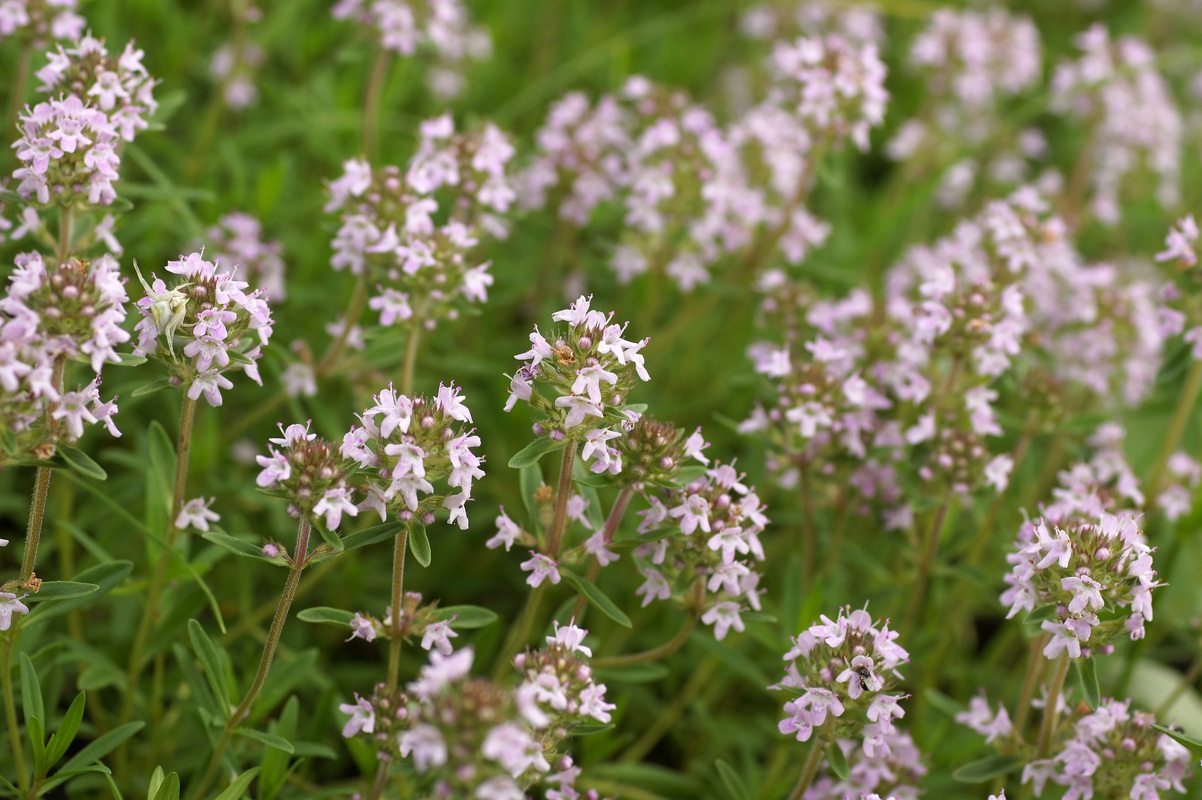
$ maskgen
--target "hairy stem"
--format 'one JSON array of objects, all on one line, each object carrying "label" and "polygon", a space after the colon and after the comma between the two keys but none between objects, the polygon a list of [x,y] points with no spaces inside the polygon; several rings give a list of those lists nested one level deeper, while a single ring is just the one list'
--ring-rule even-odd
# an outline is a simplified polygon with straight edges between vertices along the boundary
[{"label": "hairy stem", "polygon": [[1057,660],[1051,680],[1048,686],[1045,705],[1043,711],[1043,718],[1037,748],[1037,758],[1042,759],[1048,755],[1057,720],[1057,709],[1061,691],[1067,675],[1070,659],[1067,653],[1062,653]]},{"label": "hairy stem", "polygon": [[227,720],[202,779],[193,789],[189,796],[193,800],[204,797],[218,774],[225,751],[237,730],[247,717],[265,682],[281,637],[307,558],[312,523],[305,517],[299,521],[296,544],[289,571],[264,647],[257,672],[243,700]]},{"label": "hairy stem", "polygon": [[[28,519],[25,546],[19,580],[23,585],[33,576],[44,522],[52,471],[49,466],[39,466],[36,471],[35,482]],[[55,357],[53,365],[52,384],[58,392],[62,393],[65,367],[65,356],[61,355]],[[47,405],[45,421],[49,429],[54,422],[52,414],[56,404],[52,402]]]},{"label": "hairy stem", "polygon": [[820,765],[823,753],[823,740],[815,736],[812,742],[811,749],[803,766],[801,774],[797,783],[790,794],[789,800],[801,800],[805,792],[811,785]]},{"label": "hairy stem", "polygon": [[566,508],[570,494],[573,469],[577,447],[577,442],[573,439],[564,447],[559,478],[556,491],[553,522],[548,537],[548,548],[547,556],[553,560],[558,557],[560,546],[566,523]]},{"label": "hairy stem", "polygon": [[393,576],[391,591],[391,604],[389,654],[386,689],[390,698],[398,686],[400,653],[402,645],[403,589],[405,561],[409,529],[406,525],[396,536],[394,545]]}]

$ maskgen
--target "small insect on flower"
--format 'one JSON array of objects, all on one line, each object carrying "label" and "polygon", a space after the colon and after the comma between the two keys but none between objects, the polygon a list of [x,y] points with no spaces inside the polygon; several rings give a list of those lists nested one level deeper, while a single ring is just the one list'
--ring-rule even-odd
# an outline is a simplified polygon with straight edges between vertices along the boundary
[{"label": "small insect on flower", "polygon": [[187,310],[187,295],[181,290],[192,284],[183,284],[170,290],[156,294],[145,280],[135,260],[134,268],[151,302],[149,311],[159,333],[165,335],[173,360],[176,360],[173,345],[173,336],[183,323]]}]

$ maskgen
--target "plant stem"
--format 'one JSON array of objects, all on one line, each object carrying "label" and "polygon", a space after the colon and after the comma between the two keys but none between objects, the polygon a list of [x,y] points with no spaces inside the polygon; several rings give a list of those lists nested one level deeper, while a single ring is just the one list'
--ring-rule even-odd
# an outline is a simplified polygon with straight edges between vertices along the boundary
[{"label": "plant stem", "polygon": [[[606,545],[611,542],[635,492],[633,486],[624,486],[615,500],[603,529],[603,538]],[[577,620],[581,620],[588,605],[583,595],[577,598],[572,617]],[[594,582],[599,574],[601,566],[599,561],[594,559],[589,569],[588,580]]]},{"label": "plant stem", "polygon": [[373,162],[377,159],[379,114],[382,92],[390,61],[389,53],[381,46],[377,52],[369,78],[365,95],[363,115],[363,141],[364,153],[369,162]]},{"label": "plant stem", "polygon": [[815,736],[812,746],[797,783],[789,796],[789,800],[801,800],[805,792],[809,787],[817,773],[821,761],[823,750],[823,740]]},{"label": "plant stem", "polygon": [[1187,422],[1196,404],[1202,385],[1202,360],[1193,360],[1185,387],[1179,396],[1178,401],[1161,449],[1147,485],[1147,505],[1149,509],[1154,508],[1157,503],[1168,462],[1179,444]]},{"label": "plant stem", "polygon": [[407,548],[407,541],[409,530],[407,526],[402,528],[395,538],[394,549],[390,628],[389,655],[387,678],[387,694],[390,698],[397,688],[399,679],[399,663],[402,644],[403,590],[405,560]]},{"label": "plant stem", "polygon": [[809,591],[812,587],[812,581],[816,548],[816,536],[815,517],[813,497],[811,464],[807,456],[802,454],[798,461],[802,499],[802,521],[800,546],[802,562],[802,574],[804,591]]},{"label": "plant stem", "polygon": [[624,752],[614,762],[626,764],[640,762],[676,723],[680,717],[697,696],[710,682],[720,662],[711,653],[699,666],[669,706],[662,711],[651,726]]},{"label": "plant stem", "polygon": [[421,331],[420,321],[415,318],[415,322],[411,325],[405,352],[401,378],[401,394],[412,396],[415,377],[416,360]]},{"label": "plant stem", "polygon": [[5,710],[14,763],[20,788],[24,790],[28,785],[28,777],[25,766],[22,742],[17,719],[11,673],[11,658],[16,638],[16,630],[4,633],[3,642],[0,646],[0,682],[3,690]]},{"label": "plant stem", "polygon": [[698,615],[695,609],[691,609],[683,625],[673,638],[661,645],[645,651],[628,655],[593,659],[592,664],[593,669],[622,667],[662,659],[676,652],[687,642],[696,626],[698,619]]},{"label": "plant stem", "polygon": [[259,666],[254,679],[241,703],[227,719],[221,736],[216,745],[205,774],[189,795],[192,800],[204,797],[218,774],[224,753],[236,731],[248,715],[264,684],[281,637],[308,555],[308,547],[312,523],[305,516],[298,524],[297,540],[288,575],[264,647]]},{"label": "plant stem", "polygon": [[[43,527],[52,471],[49,466],[39,466],[36,471],[35,481],[28,520],[25,544],[19,582],[23,585],[33,576]],[[62,392],[65,367],[65,356],[61,355],[56,356],[53,365],[52,384],[58,392]],[[53,422],[52,414],[56,404],[52,402],[47,405],[45,421],[49,429]]]},{"label": "plant stem", "polygon": [[1013,729],[1018,736],[1022,737],[1027,720],[1030,715],[1031,703],[1034,693],[1035,687],[1038,683],[1046,665],[1047,659],[1043,656],[1042,651],[1051,635],[1044,632],[1031,641],[1029,652],[1028,666],[1018,704],[1015,709],[1015,715]]},{"label": "plant stem", "polygon": [[577,445],[576,440],[570,440],[563,450],[560,474],[556,492],[553,522],[548,538],[548,551],[546,555],[553,560],[558,556],[564,529],[566,525],[566,509],[571,489],[572,475]]},{"label": "plant stem", "polygon": [[[168,547],[172,546],[178,533],[177,521],[186,501],[185,493],[189,469],[191,442],[197,401],[185,394],[182,402],[180,426],[177,441],[177,460],[171,508],[171,516],[168,522],[166,541]],[[168,556],[165,552],[161,558],[163,564]]]},{"label": "plant stem", "polygon": [[1056,662],[1053,674],[1047,692],[1037,749],[1037,759],[1047,758],[1057,720],[1057,708],[1062,688],[1066,678],[1070,660],[1067,653],[1062,653]]},{"label": "plant stem", "polygon": [[315,378],[320,379],[327,376],[332,370],[335,364],[344,351],[352,331],[362,314],[366,304],[367,288],[366,275],[359,275],[357,279],[347,311],[343,318],[343,325],[338,337],[331,344],[315,368]]},{"label": "plant stem", "polygon": [[913,594],[913,599],[907,617],[909,627],[913,628],[919,621],[924,610],[937,552],[943,529],[952,500],[949,489],[936,512],[926,540],[923,554],[919,565],[919,578]]}]

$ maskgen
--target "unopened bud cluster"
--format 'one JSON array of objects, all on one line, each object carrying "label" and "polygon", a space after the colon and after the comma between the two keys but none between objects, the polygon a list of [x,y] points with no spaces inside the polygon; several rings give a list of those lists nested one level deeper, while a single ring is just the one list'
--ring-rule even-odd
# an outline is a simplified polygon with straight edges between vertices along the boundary
[{"label": "unopened bud cluster", "polygon": [[653,487],[662,488],[677,487],[684,468],[689,465],[691,472],[702,469],[688,462],[693,460],[708,466],[709,460],[702,452],[708,446],[699,429],[686,437],[683,431],[672,424],[656,420],[646,415],[640,415],[637,421],[625,427],[621,435],[613,440],[623,464],[622,482],[640,491]]},{"label": "unopened bud cluster", "polygon": [[319,438],[308,430],[308,425],[292,424],[285,429],[281,424],[282,437],[270,439],[268,454],[255,457],[262,469],[256,480],[258,486],[273,495],[286,498],[289,502],[288,513],[295,518],[324,517],[325,527],[331,531],[339,527],[343,514],[356,517],[358,510],[352,501],[353,491],[346,483],[354,468],[340,456],[337,445]]}]

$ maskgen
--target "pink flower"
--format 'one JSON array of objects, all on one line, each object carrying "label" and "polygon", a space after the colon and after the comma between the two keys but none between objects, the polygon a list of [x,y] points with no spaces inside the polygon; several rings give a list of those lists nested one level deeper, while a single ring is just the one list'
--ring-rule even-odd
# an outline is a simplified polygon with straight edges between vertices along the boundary
[{"label": "pink flower", "polygon": [[341,704],[338,710],[350,716],[342,731],[343,738],[350,738],[361,732],[370,734],[374,732],[375,726],[375,719],[374,708],[369,701],[355,693],[356,704]]},{"label": "pink flower", "polygon": [[175,522],[176,528],[181,531],[191,527],[205,532],[209,531],[209,522],[215,522],[220,519],[219,515],[209,509],[215,498],[206,499],[202,497],[188,500],[184,505]]},{"label": "pink flower", "polygon": [[327,529],[333,531],[339,527],[343,513],[357,517],[358,509],[350,499],[352,490],[344,487],[328,489],[313,508],[313,514],[320,516],[324,514]]},{"label": "pink flower", "polygon": [[450,656],[454,650],[449,639],[459,637],[450,626],[450,621],[444,620],[426,626],[420,646],[429,651],[432,647],[437,649],[443,656]]},{"label": "pink flower", "polygon": [[537,587],[545,580],[549,579],[552,584],[557,584],[562,580],[559,572],[557,563],[545,555],[530,551],[532,558],[520,564],[521,569],[531,573],[526,582],[533,587]]},{"label": "pink flower", "polygon": [[740,632],[746,629],[740,615],[741,608],[738,603],[727,601],[716,604],[704,613],[701,619],[706,624],[713,625],[715,638],[720,641],[724,639],[731,627]]}]

